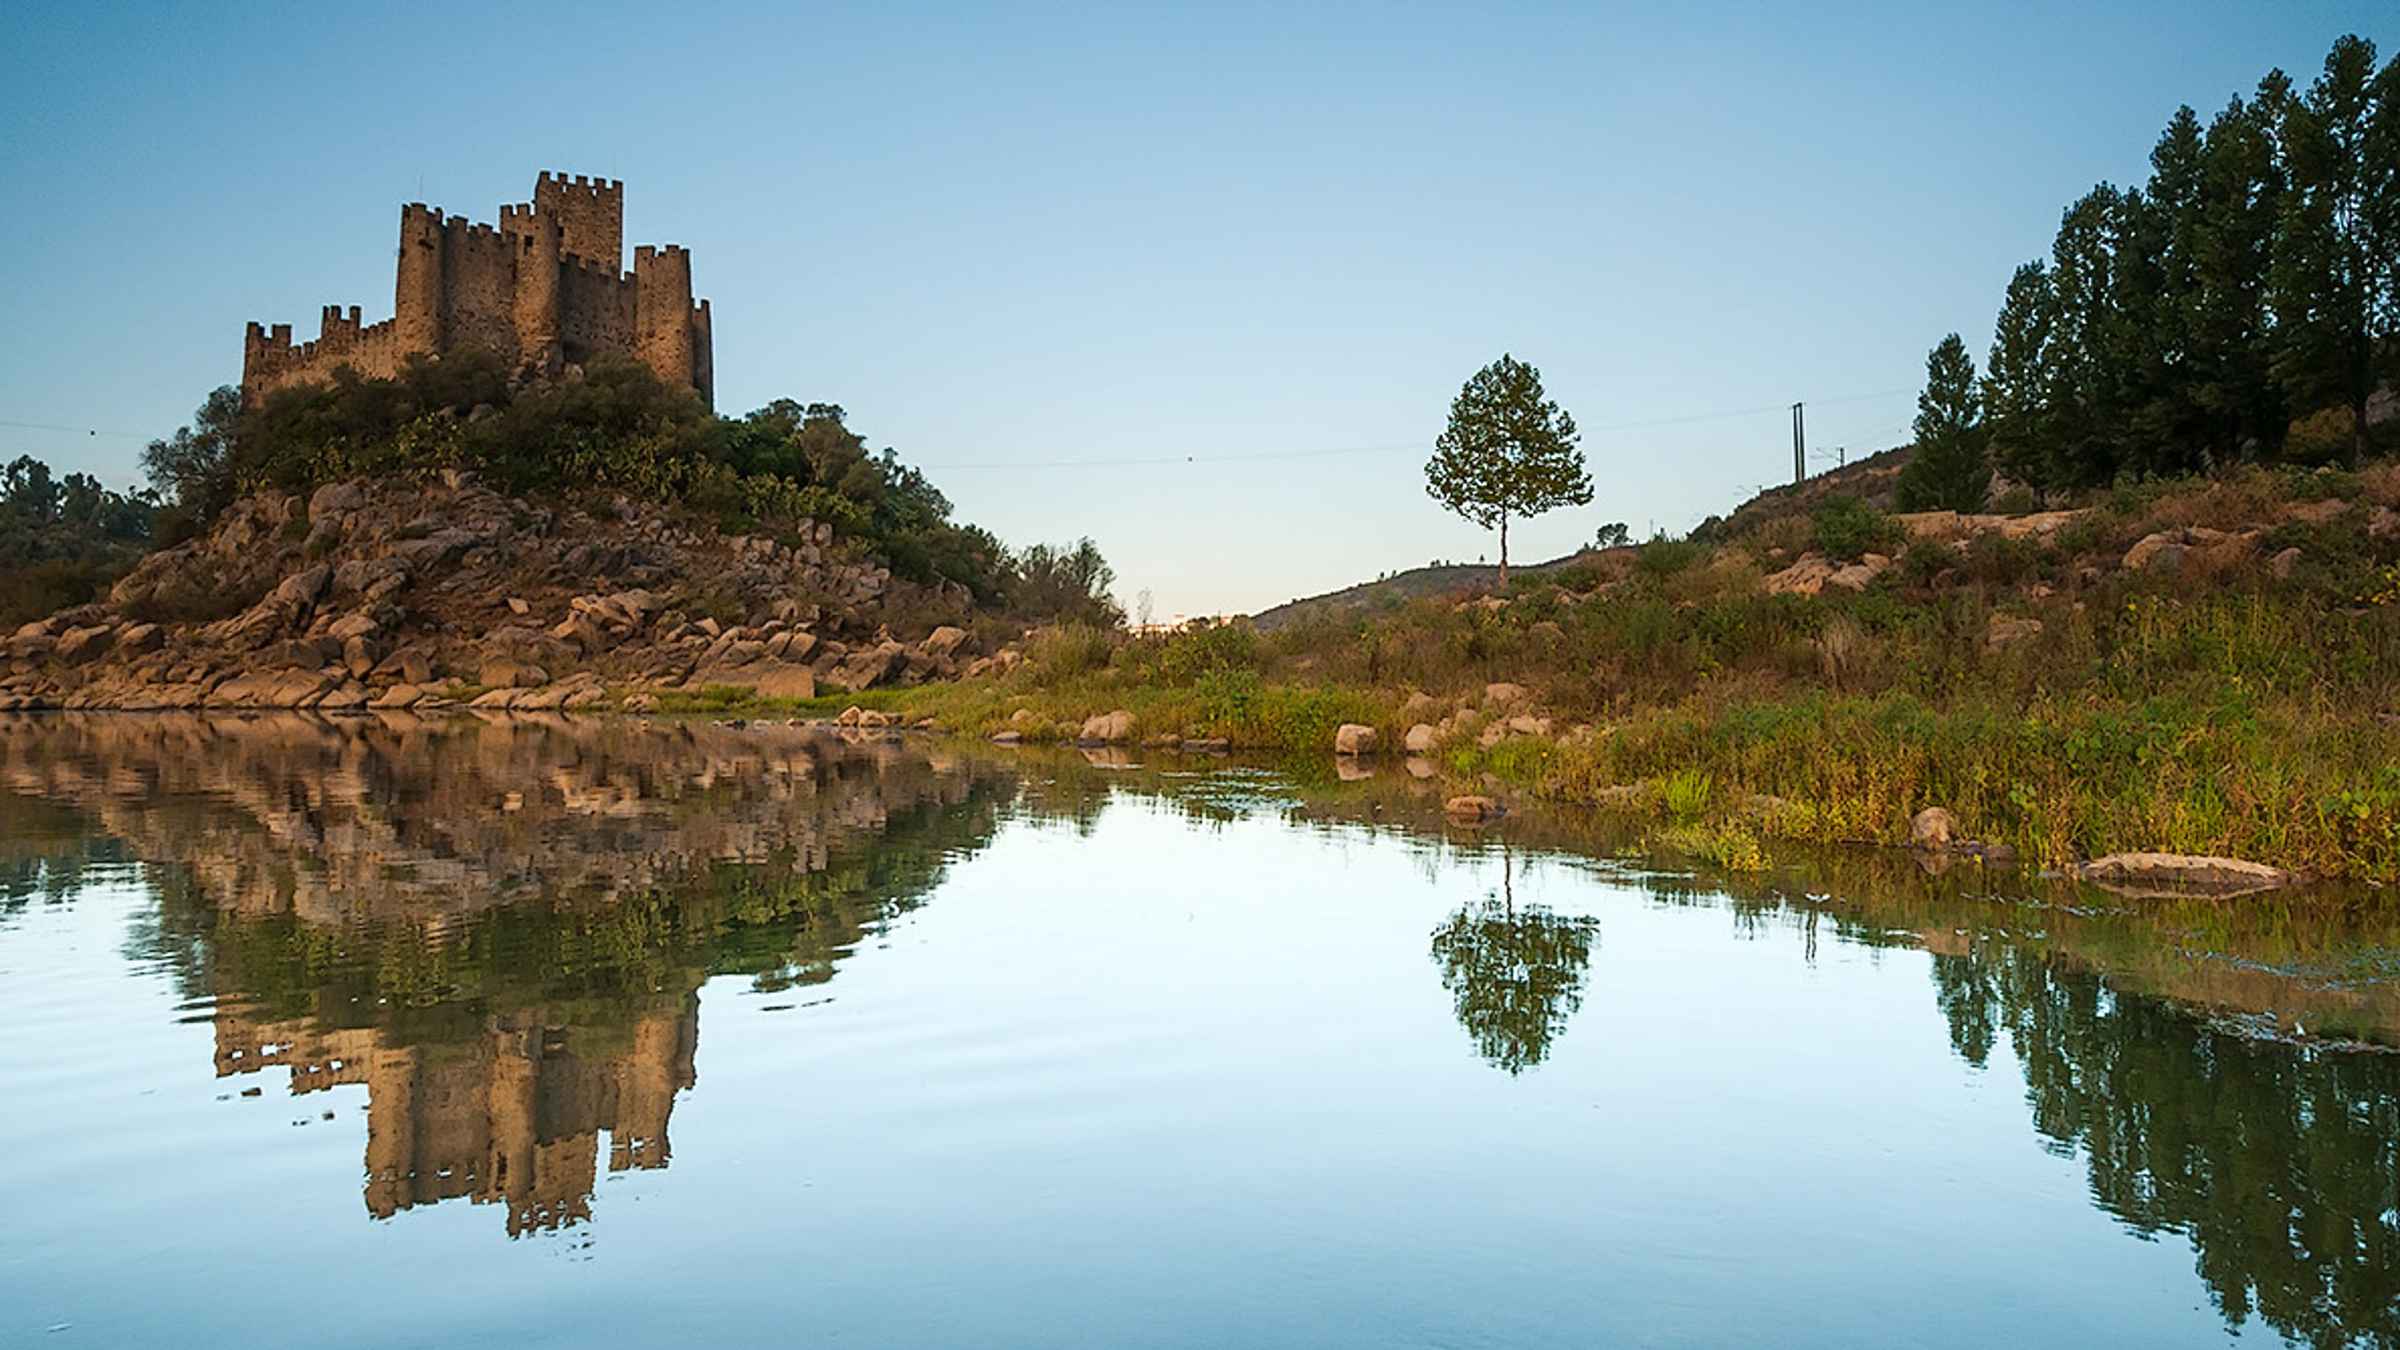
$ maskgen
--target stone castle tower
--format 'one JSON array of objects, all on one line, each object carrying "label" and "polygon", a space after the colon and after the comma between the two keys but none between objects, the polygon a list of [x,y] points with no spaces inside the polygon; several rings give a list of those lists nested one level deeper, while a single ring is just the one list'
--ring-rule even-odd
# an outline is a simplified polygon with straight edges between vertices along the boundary
[{"label": "stone castle tower", "polygon": [[342,365],[368,377],[391,377],[412,357],[480,348],[502,356],[525,378],[549,377],[603,355],[631,356],[671,383],[689,384],[713,407],[713,360],[709,303],[694,300],[690,256],[681,246],[639,246],[630,275],[622,271],[622,182],[547,172],[539,174],[532,202],[501,206],[497,228],[412,202],[402,207],[393,318],[362,327],[359,307],[325,306],[318,340],[294,345],[289,324],[247,325],[241,393],[247,406],[288,385],[327,380]]}]

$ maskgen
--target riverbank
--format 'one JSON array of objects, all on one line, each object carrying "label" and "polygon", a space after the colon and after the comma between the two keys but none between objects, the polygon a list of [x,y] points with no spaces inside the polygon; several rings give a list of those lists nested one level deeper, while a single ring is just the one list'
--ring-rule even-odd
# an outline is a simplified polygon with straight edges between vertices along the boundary
[{"label": "riverbank", "polygon": [[[1016,658],[981,678],[762,706],[814,717],[860,708],[981,737],[1151,745],[1191,740],[1330,762],[1342,725],[1372,727],[1378,755],[1458,788],[1645,811],[1724,860],[1754,857],[1759,839],[1905,844],[1926,807],[1948,811],[1956,838],[2004,848],[2045,869],[2130,851],[2233,856],[2315,876],[2394,882],[2400,870],[2400,466],[2355,473],[2264,471],[2113,490],[2010,515],[1883,514],[1868,499],[1825,491],[1754,505],[1691,538],[1595,552],[1495,593],[1441,595],[1300,612],[1263,634],[1243,624],[1140,637],[1061,627],[1032,635]],[[669,694],[660,706],[731,709],[737,693]]]}]

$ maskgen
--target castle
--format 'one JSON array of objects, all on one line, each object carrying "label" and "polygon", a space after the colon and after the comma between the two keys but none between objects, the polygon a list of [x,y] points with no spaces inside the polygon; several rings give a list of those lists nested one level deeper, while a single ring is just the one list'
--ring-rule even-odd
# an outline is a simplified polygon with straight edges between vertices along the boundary
[{"label": "castle", "polygon": [[681,246],[637,247],[631,274],[622,273],[622,182],[544,171],[538,177],[532,202],[502,206],[497,228],[412,202],[402,207],[393,318],[362,327],[359,307],[325,306],[318,339],[294,345],[289,324],[247,325],[241,392],[248,407],[285,386],[328,380],[343,365],[366,377],[394,377],[413,355],[435,356],[477,347],[497,354],[524,377],[543,379],[602,355],[631,356],[671,383],[689,384],[713,407],[711,319],[707,300],[694,304],[690,256]]}]

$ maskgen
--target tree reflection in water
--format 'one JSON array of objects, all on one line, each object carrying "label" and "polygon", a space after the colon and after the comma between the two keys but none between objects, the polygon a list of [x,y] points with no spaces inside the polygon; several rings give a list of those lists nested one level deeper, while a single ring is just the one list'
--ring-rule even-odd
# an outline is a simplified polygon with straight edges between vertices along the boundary
[{"label": "tree reflection in water", "polygon": [[1431,954],[1453,999],[1455,1015],[1484,1059],[1513,1076],[1540,1064],[1580,1003],[1592,948],[1598,937],[1597,919],[1560,915],[1538,905],[1517,906],[1513,896],[1513,860],[1504,850],[1502,891],[1459,909],[1431,933]]},{"label": "tree reflection in water", "polygon": [[1992,937],[1932,958],[1932,975],[1956,1053],[1981,1067],[2003,1035],[2023,1068],[2034,1129],[2055,1152],[2085,1157],[2092,1201],[2138,1233],[2178,1232],[2193,1243],[2198,1273],[2230,1327],[2258,1317],[2283,1335],[2318,1346],[2400,1345],[2400,1057],[2386,1052],[2309,1047],[2247,1035],[2157,998],[2115,994],[2096,973]]}]

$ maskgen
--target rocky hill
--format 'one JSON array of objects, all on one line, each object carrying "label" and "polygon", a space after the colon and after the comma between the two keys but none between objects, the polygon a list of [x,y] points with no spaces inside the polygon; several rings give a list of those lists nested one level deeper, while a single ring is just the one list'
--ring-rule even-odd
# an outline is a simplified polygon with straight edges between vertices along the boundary
[{"label": "rocky hill", "polygon": [[593,510],[528,503],[452,473],[431,484],[395,479],[330,483],[306,498],[267,491],[237,502],[206,535],[149,556],[99,600],[22,626],[0,645],[0,708],[410,708],[458,702],[485,708],[647,707],[662,692],[732,687],[776,698],[957,675],[976,656],[971,597],[957,585],[917,586],[836,540],[829,525],[804,525],[795,541],[723,534],[683,513],[622,498]]}]

